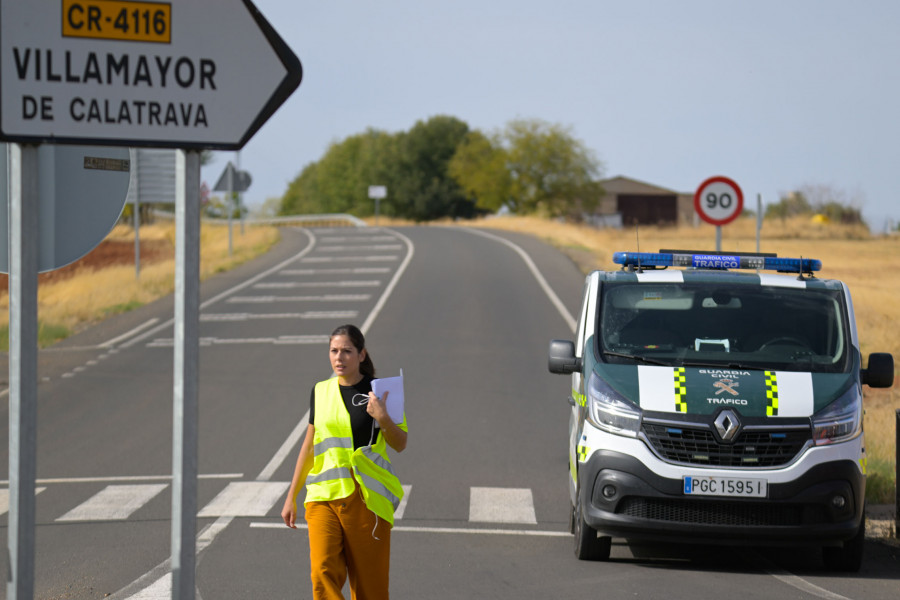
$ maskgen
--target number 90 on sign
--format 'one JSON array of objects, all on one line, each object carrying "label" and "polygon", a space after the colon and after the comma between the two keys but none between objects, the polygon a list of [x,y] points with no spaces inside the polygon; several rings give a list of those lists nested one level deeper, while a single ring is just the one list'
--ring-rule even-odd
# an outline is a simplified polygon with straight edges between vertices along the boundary
[{"label": "number 90 on sign", "polygon": [[171,43],[171,4],[165,3],[112,0],[62,0],[63,36],[99,39],[164,43]]},{"label": "number 90 on sign", "polygon": [[695,210],[703,220],[714,225],[725,225],[738,217],[743,209],[743,196],[740,187],[731,179],[719,176],[710,178],[703,182],[698,188],[695,194],[694,201]]}]

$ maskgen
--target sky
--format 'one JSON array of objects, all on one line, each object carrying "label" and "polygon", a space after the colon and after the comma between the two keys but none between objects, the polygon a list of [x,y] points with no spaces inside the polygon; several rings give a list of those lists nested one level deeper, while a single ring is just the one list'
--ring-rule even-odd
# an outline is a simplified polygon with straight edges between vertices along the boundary
[{"label": "sky", "polygon": [[829,0],[455,0],[447,3],[412,0],[253,0],[255,4],[304,65],[301,85],[238,154],[218,151],[201,176],[211,186],[229,161],[238,162],[253,178],[244,200],[251,207],[283,194],[305,166],[320,159],[331,144],[370,128],[395,133],[436,115],[451,115],[486,133],[500,131],[511,119],[541,119],[567,128],[601,160],[605,178],[621,175],[680,192],[693,193],[706,178],[723,174],[737,182],[752,209],[759,195],[764,204],[777,203],[782,195],[804,186],[829,186],[858,208],[874,233],[900,222],[900,35],[900,2]]}]

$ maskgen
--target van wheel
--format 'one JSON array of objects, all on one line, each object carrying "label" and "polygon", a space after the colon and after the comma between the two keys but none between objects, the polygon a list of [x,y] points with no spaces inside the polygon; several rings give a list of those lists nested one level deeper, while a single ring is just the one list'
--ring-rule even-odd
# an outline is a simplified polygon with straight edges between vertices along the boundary
[{"label": "van wheel", "polygon": [[611,536],[598,536],[598,532],[585,522],[582,513],[580,494],[576,494],[576,503],[573,509],[574,533],[574,549],[576,557],[580,560],[601,561],[609,560],[611,548]]},{"label": "van wheel", "polygon": [[823,561],[826,569],[830,571],[853,572],[858,572],[861,567],[864,552],[865,536],[865,512],[864,512],[857,532],[855,536],[838,547],[823,547]]}]

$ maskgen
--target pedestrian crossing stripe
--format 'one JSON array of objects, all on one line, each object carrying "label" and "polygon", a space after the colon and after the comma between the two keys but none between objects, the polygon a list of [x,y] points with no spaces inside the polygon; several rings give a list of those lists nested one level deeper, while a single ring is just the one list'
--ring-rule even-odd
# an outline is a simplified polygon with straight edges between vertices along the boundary
[{"label": "pedestrian crossing stripe", "polygon": [[[169,487],[169,482],[131,484],[110,484],[54,521],[61,523],[100,521],[121,521],[126,520]],[[199,518],[267,517],[275,508],[280,508],[289,487],[289,482],[253,481],[230,482],[209,502],[197,513]],[[474,523],[513,524],[536,525],[537,521],[531,488],[470,487],[468,521]],[[412,494],[412,485],[403,485],[404,497],[394,516],[397,521],[403,518]],[[9,488],[0,490],[0,515],[9,511]],[[43,492],[47,487],[38,487],[36,493]]]},{"label": "pedestrian crossing stripe", "polygon": [[60,522],[77,521],[125,520],[166,488],[168,483],[152,484],[110,485],[83,503],[74,508],[56,520]]}]

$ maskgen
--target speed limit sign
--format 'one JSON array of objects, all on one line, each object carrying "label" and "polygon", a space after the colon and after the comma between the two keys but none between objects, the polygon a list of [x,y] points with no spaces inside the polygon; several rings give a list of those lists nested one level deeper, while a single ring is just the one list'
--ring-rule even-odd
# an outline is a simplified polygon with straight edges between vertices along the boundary
[{"label": "speed limit sign", "polygon": [[739,216],[743,208],[743,195],[739,186],[732,179],[722,176],[716,176],[705,180],[698,188],[694,196],[694,206],[696,211],[703,220],[713,225],[719,226],[728,224]]}]

